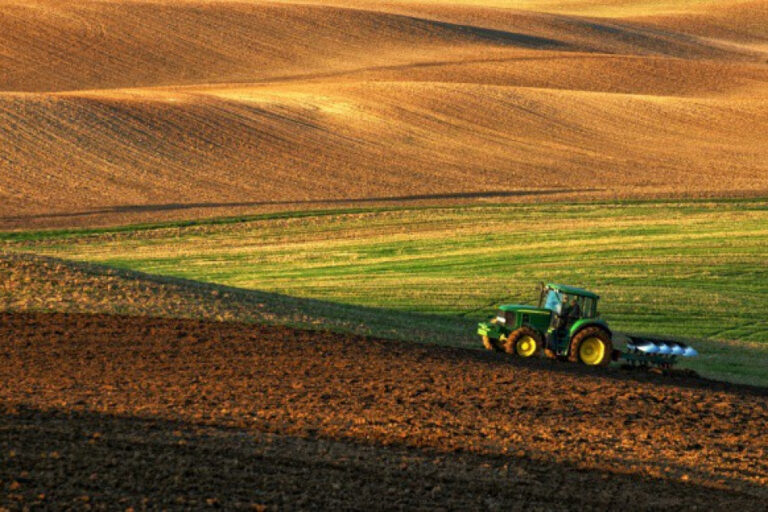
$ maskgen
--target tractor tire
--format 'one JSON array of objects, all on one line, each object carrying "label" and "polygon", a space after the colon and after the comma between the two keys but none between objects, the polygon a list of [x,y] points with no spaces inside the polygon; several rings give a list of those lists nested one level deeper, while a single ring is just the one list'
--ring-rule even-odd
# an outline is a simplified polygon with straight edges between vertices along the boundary
[{"label": "tractor tire", "polygon": [[543,338],[539,332],[529,327],[522,327],[512,332],[502,346],[503,350],[508,353],[518,357],[527,358],[541,355],[544,348],[544,343]]},{"label": "tractor tire", "polygon": [[568,358],[570,362],[581,363],[590,366],[606,366],[611,362],[613,353],[613,348],[611,336],[605,329],[595,326],[588,327],[578,332],[572,339]]},{"label": "tractor tire", "polygon": [[499,340],[493,339],[487,336],[482,337],[483,346],[488,350],[497,352],[501,352],[502,350],[499,345]]}]

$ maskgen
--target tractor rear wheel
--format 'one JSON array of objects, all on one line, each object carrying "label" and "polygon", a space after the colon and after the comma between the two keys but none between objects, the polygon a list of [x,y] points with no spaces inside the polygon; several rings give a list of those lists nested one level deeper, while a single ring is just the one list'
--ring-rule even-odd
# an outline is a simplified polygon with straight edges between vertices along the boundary
[{"label": "tractor rear wheel", "polygon": [[612,359],[613,348],[612,344],[611,335],[604,329],[595,326],[586,328],[576,334],[572,339],[569,356],[570,362],[579,362],[591,366],[604,366],[609,364]]},{"label": "tractor rear wheel", "polygon": [[498,346],[499,340],[492,339],[488,336],[482,336],[482,340],[484,347],[488,350],[499,352],[503,350]]},{"label": "tractor rear wheel", "polygon": [[502,348],[506,352],[520,357],[527,358],[539,355],[544,347],[543,338],[537,331],[529,327],[522,327],[510,333]]}]

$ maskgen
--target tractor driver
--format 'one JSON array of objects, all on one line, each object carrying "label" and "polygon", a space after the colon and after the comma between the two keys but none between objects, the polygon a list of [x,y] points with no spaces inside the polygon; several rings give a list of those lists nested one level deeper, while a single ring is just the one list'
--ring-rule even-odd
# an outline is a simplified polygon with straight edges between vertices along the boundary
[{"label": "tractor driver", "polygon": [[569,307],[567,311],[567,320],[568,324],[572,324],[580,318],[581,314],[580,307],[575,296],[571,301]]},{"label": "tractor driver", "polygon": [[560,336],[564,336],[568,328],[580,318],[581,314],[581,310],[576,297],[572,297],[569,302],[567,297],[564,297],[561,311],[558,320],[558,333]]},{"label": "tractor driver", "polygon": [[555,316],[554,325],[554,332],[547,335],[547,345],[545,352],[549,358],[555,357],[556,344],[560,341],[566,339],[568,330],[581,316],[581,309],[578,303],[577,297],[570,297],[570,301],[568,295],[563,295],[560,310]]}]

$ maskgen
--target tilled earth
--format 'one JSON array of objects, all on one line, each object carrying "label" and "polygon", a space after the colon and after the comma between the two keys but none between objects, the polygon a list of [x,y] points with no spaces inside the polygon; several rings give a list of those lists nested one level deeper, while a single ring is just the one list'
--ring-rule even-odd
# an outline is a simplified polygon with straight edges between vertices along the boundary
[{"label": "tilled earth", "polygon": [[521,361],[490,353],[268,326],[95,315],[2,313],[0,317],[0,508],[142,509],[146,508],[351,509],[644,509],[655,508],[764,510],[768,494],[768,390],[696,379],[629,372],[618,368],[594,369],[544,360]]}]

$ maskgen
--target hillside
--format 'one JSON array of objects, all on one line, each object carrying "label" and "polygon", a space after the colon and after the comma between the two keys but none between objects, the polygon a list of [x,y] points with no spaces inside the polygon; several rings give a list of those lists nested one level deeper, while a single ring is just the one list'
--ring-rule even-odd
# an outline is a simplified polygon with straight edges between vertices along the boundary
[{"label": "hillside", "polygon": [[768,129],[768,13],[761,2],[665,2],[665,9],[650,2],[519,2],[510,10],[503,1],[461,2],[448,6],[435,2],[245,2],[77,1],[0,2],[0,212],[0,228],[109,224],[363,203],[519,201],[672,196],[739,196],[768,194],[768,146],[763,135]]},{"label": "hillside", "polygon": [[250,510],[365,509],[597,510],[714,509],[764,510],[767,493],[766,389],[735,386],[694,378],[675,379],[614,369],[593,369],[538,360],[521,361],[486,352],[379,340],[374,338],[259,325],[100,315],[24,314],[0,313],[0,345],[5,355],[0,378],[17,385],[0,389],[0,505],[82,509],[153,508],[188,510],[206,506]]},{"label": "hillside", "polygon": [[[585,286],[601,294],[600,311],[616,333],[675,336],[693,344],[703,355],[681,363],[707,377],[767,386],[768,321],[755,316],[755,305],[768,303],[765,256],[768,239],[768,205],[764,200],[626,204],[491,206],[343,210],[264,215],[247,219],[94,230],[0,235],[0,310],[99,313],[244,321],[329,329],[396,339],[481,348],[475,324],[491,315],[500,303],[531,303],[538,282],[559,282]],[[616,334],[617,346],[623,346],[623,336]]]}]

